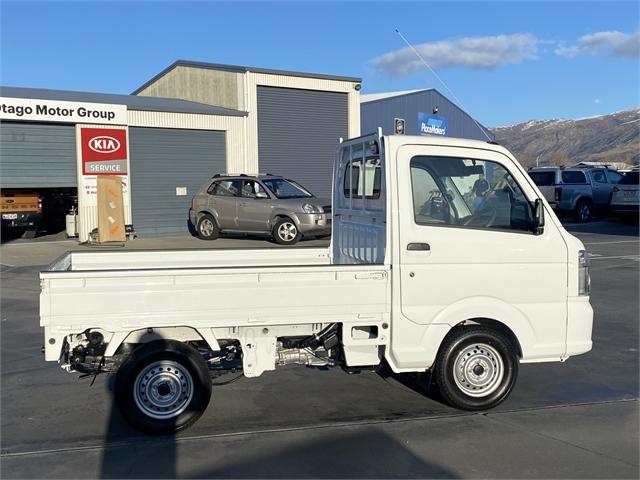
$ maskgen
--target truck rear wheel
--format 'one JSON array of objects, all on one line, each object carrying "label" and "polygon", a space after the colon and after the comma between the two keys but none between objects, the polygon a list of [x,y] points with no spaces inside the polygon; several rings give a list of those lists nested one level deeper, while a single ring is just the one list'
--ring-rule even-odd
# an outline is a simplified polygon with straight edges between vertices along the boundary
[{"label": "truck rear wheel", "polygon": [[489,328],[479,326],[461,327],[449,336],[443,344],[436,359],[435,380],[444,399],[452,406],[466,410],[480,410],[489,409],[498,405],[508,397],[514,387],[518,370],[518,361],[516,351],[510,340],[502,334]]},{"label": "truck rear wheel", "polygon": [[591,219],[592,213],[592,206],[590,200],[583,199],[578,201],[575,208],[574,215],[576,221],[582,223],[587,222]]},{"label": "truck rear wheel", "polygon": [[133,427],[148,433],[162,434],[173,433],[186,428],[194,423],[205,411],[210,399],[212,389],[209,371],[206,362],[195,349],[181,342],[170,340],[158,340],[146,344],[134,351],[117,372],[115,384],[115,400],[122,415]]}]

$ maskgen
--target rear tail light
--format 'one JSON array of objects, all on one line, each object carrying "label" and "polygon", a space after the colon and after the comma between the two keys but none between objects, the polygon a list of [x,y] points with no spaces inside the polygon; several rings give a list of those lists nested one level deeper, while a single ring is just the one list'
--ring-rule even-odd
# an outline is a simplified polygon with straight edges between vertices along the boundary
[{"label": "rear tail light", "polygon": [[561,200],[562,188],[563,187],[556,187],[555,190],[555,201],[558,202]]}]

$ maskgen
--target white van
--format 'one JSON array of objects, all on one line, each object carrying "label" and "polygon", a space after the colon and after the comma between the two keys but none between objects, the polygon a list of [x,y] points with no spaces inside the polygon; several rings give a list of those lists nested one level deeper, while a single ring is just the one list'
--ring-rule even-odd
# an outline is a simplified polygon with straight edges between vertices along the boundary
[{"label": "white van", "polygon": [[375,134],[347,141],[339,145],[333,179],[333,235],[330,249],[69,252],[41,273],[40,316],[45,335],[45,360],[60,361],[66,370],[87,373],[116,372],[115,399],[127,421],[141,429],[154,432],[178,431],[194,422],[205,410],[211,394],[211,377],[227,371],[240,371],[249,378],[288,363],[338,366],[346,370],[375,369],[384,362],[395,372],[431,372],[445,399],[455,407],[470,410],[489,409],[506,399],[515,384],[519,363],[557,361],[590,351],[593,314],[589,301],[588,257],[581,242],[566,231],[525,171],[507,150],[495,144],[433,136],[385,136]]}]

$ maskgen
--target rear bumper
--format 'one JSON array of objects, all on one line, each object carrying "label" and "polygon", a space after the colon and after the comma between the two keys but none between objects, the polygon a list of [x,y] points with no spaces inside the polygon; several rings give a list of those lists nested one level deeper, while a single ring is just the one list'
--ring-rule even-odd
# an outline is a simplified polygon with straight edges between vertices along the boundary
[{"label": "rear bumper", "polygon": [[568,301],[567,349],[566,352],[566,357],[582,354],[592,350],[592,330],[594,313],[588,297],[571,297]]},{"label": "rear bumper", "polygon": [[[23,213],[12,213],[6,212],[1,214],[2,226],[10,227],[14,228],[31,227],[36,226],[42,217],[42,213],[33,212]],[[15,218],[11,217],[15,216]]]},{"label": "rear bumper", "polygon": [[296,214],[298,222],[298,228],[301,234],[306,235],[327,235],[331,233],[332,214],[319,213],[309,214],[303,213],[301,214]]}]

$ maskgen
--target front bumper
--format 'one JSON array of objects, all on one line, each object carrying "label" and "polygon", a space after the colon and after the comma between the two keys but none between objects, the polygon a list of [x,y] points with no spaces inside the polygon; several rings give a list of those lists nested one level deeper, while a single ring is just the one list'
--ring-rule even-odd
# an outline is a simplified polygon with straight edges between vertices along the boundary
[{"label": "front bumper", "polygon": [[327,235],[331,233],[332,215],[325,213],[315,213],[311,214],[301,213],[296,215],[298,222],[298,228],[301,234],[306,235]]},{"label": "front bumper", "polygon": [[568,317],[567,334],[566,357],[582,354],[592,350],[592,332],[594,313],[588,297],[571,297],[568,301]]}]

